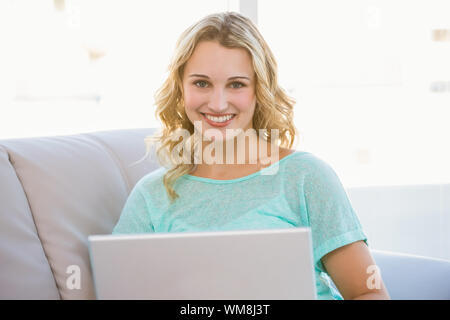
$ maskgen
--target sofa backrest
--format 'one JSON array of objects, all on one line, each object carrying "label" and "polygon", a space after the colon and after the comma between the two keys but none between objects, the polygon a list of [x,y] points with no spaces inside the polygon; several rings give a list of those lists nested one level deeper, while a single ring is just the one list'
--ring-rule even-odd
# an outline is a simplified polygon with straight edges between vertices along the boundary
[{"label": "sofa backrest", "polygon": [[[126,199],[133,186],[141,177],[159,167],[154,156],[133,166],[130,165],[145,155],[145,147],[144,138],[153,133],[156,129],[143,129],[118,130],[62,136],[0,140],[0,299],[95,299],[95,293],[89,261],[87,237],[93,234],[109,234],[117,222]],[[81,284],[80,289],[67,284],[75,268],[79,268]]]}]

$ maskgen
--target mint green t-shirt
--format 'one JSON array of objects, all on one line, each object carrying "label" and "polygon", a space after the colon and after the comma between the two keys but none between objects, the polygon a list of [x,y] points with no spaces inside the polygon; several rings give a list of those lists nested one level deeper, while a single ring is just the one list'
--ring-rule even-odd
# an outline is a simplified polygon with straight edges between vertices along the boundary
[{"label": "mint green t-shirt", "polygon": [[335,289],[320,259],[328,253],[342,246],[362,239],[367,245],[367,238],[347,196],[346,192],[334,170],[325,162],[310,152],[295,151],[273,164],[257,172],[237,179],[221,180],[185,175],[177,179],[173,187],[179,196],[171,205],[162,178],[167,169],[163,167],[149,173],[138,181],[127,199],[118,222],[113,230],[112,234],[126,234],[162,232],[220,231],[231,230],[311,227],[314,265],[318,299],[330,299],[343,300],[341,294]]}]

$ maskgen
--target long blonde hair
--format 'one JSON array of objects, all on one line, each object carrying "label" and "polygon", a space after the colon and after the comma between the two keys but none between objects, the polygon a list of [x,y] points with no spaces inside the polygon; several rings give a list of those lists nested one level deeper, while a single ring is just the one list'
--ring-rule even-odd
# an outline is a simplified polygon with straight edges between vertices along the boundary
[{"label": "long blonde hair", "polygon": [[[148,155],[153,144],[157,145],[156,153],[159,163],[168,169],[163,178],[163,182],[171,202],[180,196],[173,190],[173,185],[178,178],[195,170],[197,165],[194,160],[195,150],[199,149],[198,140],[194,138],[194,126],[188,118],[184,109],[182,80],[185,66],[200,41],[217,41],[223,46],[229,48],[244,48],[250,53],[256,76],[256,104],[253,119],[253,127],[259,136],[259,129],[264,129],[265,140],[272,142],[271,129],[278,129],[278,141],[274,141],[281,147],[291,148],[298,133],[293,122],[293,107],[296,101],[287,95],[283,89],[278,85],[277,74],[277,63],[269,47],[251,20],[237,12],[223,12],[206,16],[183,32],[176,43],[175,51],[168,68],[168,75],[162,86],[155,92],[156,117],[162,121],[162,130],[151,136],[145,137],[146,151],[145,159]],[[174,158],[172,152],[176,146],[180,144],[189,151],[189,158],[181,163]],[[180,143],[179,139],[174,139],[180,128],[191,135]]]}]

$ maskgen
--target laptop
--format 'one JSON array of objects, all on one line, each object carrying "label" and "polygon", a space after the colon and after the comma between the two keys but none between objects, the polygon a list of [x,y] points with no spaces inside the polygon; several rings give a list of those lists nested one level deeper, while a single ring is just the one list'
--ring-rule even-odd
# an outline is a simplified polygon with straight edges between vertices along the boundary
[{"label": "laptop", "polygon": [[195,232],[155,233],[120,235],[92,235],[88,237],[90,259],[97,299],[138,299],[161,300],[272,300],[317,299],[316,293],[311,234],[310,228],[296,228]]}]

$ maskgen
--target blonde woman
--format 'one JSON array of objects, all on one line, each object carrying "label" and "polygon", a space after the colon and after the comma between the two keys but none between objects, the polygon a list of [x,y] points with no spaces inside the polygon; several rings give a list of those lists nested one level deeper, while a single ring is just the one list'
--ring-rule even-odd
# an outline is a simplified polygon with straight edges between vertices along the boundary
[{"label": "blonde woman", "polygon": [[310,227],[312,232],[314,263],[318,299],[390,299],[381,278],[372,285],[368,280],[373,274],[368,272],[375,264],[368,248],[366,237],[338,176],[327,163],[310,153],[291,149],[297,136],[297,131],[293,123],[293,101],[278,84],[276,61],[267,44],[255,26],[248,18],[232,11],[207,16],[184,31],[179,39],[171,62],[167,79],[156,94],[156,115],[164,125],[159,133],[147,139],[147,156],[151,146],[157,145],[156,154],[161,167],[145,176],[135,185],[126,202],[113,234],[279,228]]}]

